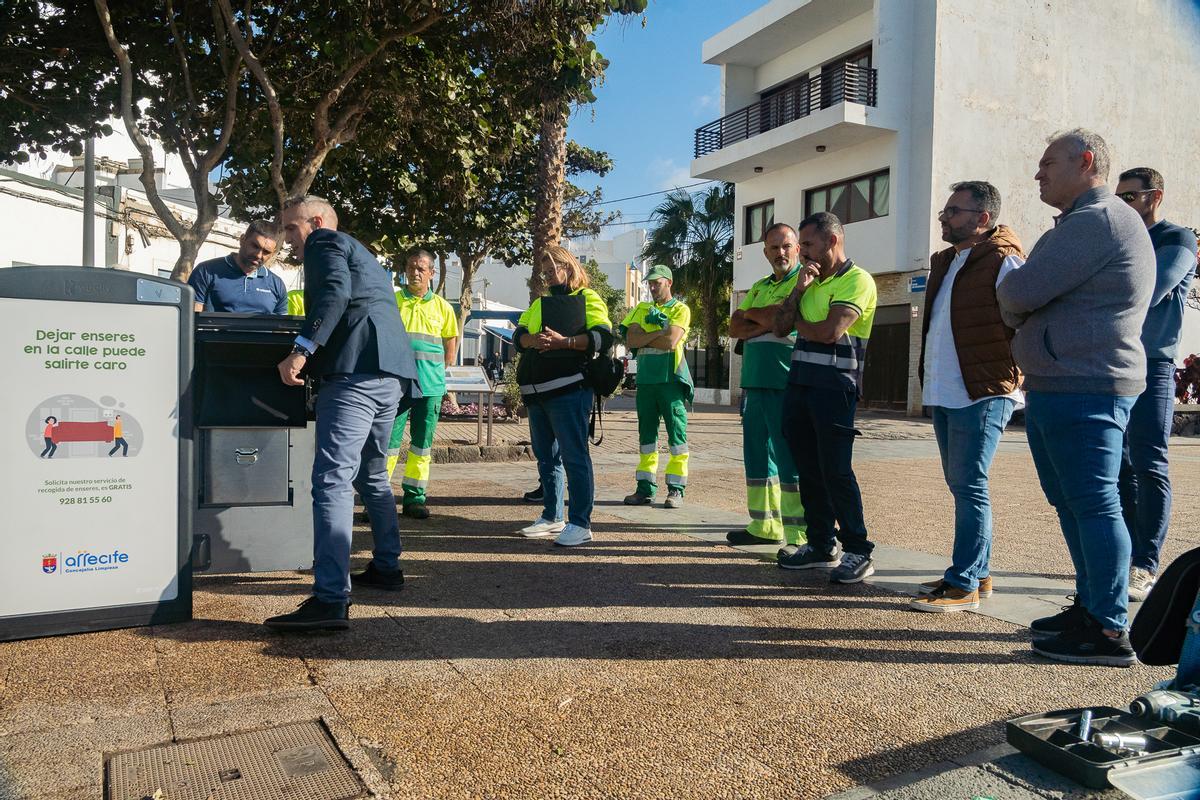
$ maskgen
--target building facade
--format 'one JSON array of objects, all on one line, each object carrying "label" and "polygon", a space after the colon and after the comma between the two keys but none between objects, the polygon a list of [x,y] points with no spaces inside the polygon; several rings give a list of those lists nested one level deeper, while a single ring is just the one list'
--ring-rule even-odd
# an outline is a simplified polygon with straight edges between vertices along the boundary
[{"label": "building facade", "polygon": [[[734,303],[770,268],[762,254],[761,233],[773,220],[793,224],[814,211],[834,211],[846,224],[846,254],[875,275],[880,302],[867,358],[864,388],[866,404],[920,413],[920,386],[916,374],[929,254],[943,247],[936,215],[956,180],[992,181],[1003,197],[1002,222],[1016,229],[1028,249],[1053,222],[1054,209],[1041,203],[1033,176],[1048,135],[1065,128],[1086,127],[1103,134],[1114,151],[1112,186],[1121,169],[1144,165],[1158,169],[1167,179],[1166,217],[1184,226],[1200,222],[1200,184],[1190,179],[1196,152],[1194,137],[1177,132],[1194,129],[1192,101],[1200,92],[1200,63],[1194,43],[1200,35],[1200,10],[1187,0],[863,0],[774,0],[703,43],[703,60],[722,69],[722,117],[695,131],[692,177],[732,181],[736,186]],[[735,391],[739,368],[731,369]]]}]

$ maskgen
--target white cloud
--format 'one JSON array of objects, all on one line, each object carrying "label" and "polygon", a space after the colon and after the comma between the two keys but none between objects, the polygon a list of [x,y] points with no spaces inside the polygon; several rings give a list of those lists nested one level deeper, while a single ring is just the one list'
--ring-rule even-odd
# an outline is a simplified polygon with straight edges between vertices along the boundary
[{"label": "white cloud", "polygon": [[718,115],[720,110],[720,86],[718,83],[711,91],[703,95],[693,98],[691,107],[693,115],[697,117],[714,117]]},{"label": "white cloud", "polygon": [[655,189],[669,190],[695,183],[696,179],[691,177],[689,167],[685,165],[678,165],[673,158],[656,158],[648,166],[649,177],[655,182]]}]

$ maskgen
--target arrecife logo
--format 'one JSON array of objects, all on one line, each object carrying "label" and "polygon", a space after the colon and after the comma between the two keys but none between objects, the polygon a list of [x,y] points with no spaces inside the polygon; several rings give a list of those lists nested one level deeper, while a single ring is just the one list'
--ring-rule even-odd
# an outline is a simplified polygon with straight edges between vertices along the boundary
[{"label": "arrecife logo", "polygon": [[101,572],[119,570],[130,562],[130,555],[116,548],[111,552],[97,554],[86,550],[81,550],[74,554],[63,557],[59,554],[44,554],[42,561],[42,569],[45,574],[52,574],[58,570],[60,558],[62,563],[61,574],[69,574]]}]

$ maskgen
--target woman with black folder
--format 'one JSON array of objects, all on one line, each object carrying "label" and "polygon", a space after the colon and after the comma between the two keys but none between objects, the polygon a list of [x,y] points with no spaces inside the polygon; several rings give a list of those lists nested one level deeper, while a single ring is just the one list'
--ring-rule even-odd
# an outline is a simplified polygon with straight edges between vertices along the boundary
[{"label": "woman with black folder", "polygon": [[[606,303],[588,287],[588,276],[578,261],[565,247],[550,245],[535,268],[541,271],[550,294],[535,300],[521,316],[512,339],[520,355],[517,378],[524,403],[529,410],[530,433],[543,490],[543,511],[540,518],[520,532],[526,538],[542,538],[558,534],[555,543],[567,547],[591,541],[590,521],[594,491],[593,471],[588,446],[588,417],[594,394],[585,377],[588,362],[597,354],[611,351],[613,339]],[[563,517],[564,472],[569,489],[566,521]]]}]

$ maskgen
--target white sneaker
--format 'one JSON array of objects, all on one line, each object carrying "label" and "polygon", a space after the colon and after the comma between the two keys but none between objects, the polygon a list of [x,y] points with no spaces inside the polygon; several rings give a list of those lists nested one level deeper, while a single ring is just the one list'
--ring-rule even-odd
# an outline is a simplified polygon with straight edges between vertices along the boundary
[{"label": "white sneaker", "polygon": [[1130,567],[1128,583],[1128,599],[1133,602],[1140,602],[1146,599],[1156,580],[1156,576],[1147,570],[1136,567]]},{"label": "white sneaker", "polygon": [[573,546],[582,544],[592,540],[592,534],[590,530],[573,524],[567,524],[555,541],[555,545],[568,546]]},{"label": "white sneaker", "polygon": [[562,520],[556,521],[551,521],[544,518],[539,518],[532,524],[520,530],[520,534],[526,538],[542,538],[551,536],[564,530],[567,526],[566,522]]}]

